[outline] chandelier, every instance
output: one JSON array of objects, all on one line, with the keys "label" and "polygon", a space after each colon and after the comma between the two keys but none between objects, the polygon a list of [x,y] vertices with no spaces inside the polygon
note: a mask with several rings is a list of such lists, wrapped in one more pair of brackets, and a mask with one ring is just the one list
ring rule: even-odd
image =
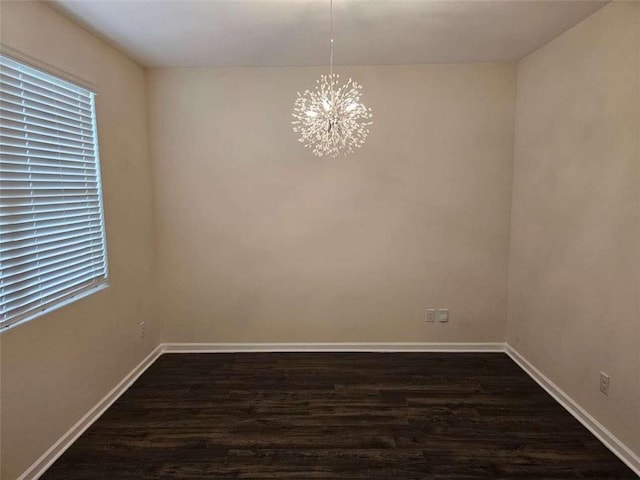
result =
[{"label": "chandelier", "polygon": [[345,155],[353,152],[355,148],[360,148],[364,143],[369,131],[369,126],[373,123],[371,109],[366,107],[361,101],[361,94],[362,86],[351,79],[341,85],[339,75],[333,73],[333,0],[330,0],[330,68],[329,75],[321,75],[314,90],[305,90],[302,94],[298,91],[292,115],[294,119],[292,123],[294,132],[300,135],[299,140],[317,156],[325,156],[336,157],[341,153]]}]

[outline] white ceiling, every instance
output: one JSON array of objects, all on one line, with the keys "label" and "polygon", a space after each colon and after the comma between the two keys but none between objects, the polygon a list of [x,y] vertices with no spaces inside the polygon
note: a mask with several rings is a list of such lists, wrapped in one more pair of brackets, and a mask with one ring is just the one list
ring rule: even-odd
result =
[{"label": "white ceiling", "polygon": [[[146,66],[280,66],[324,65],[328,63],[329,0],[52,0],[53,6],[120,48]],[[335,64],[404,64],[517,61],[605,5],[607,1],[591,0],[334,0]]]}]

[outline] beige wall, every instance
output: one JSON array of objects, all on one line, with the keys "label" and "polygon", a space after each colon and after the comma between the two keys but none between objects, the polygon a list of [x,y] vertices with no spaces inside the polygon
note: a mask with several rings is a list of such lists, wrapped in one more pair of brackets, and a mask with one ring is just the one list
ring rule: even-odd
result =
[{"label": "beige wall", "polygon": [[[324,68],[231,68],[163,69],[150,71],[151,137],[154,163],[164,341],[179,342],[503,342],[506,322],[506,285],[512,167],[515,84],[514,64],[478,64],[339,68],[344,77],[351,75],[365,86],[364,101],[374,109],[374,127],[365,147],[352,156],[318,160],[298,142],[290,126],[291,110],[296,91],[311,87]],[[451,323],[424,326],[426,307],[450,308]]]},{"label": "beige wall", "polygon": [[[620,439],[640,454],[640,328],[638,305],[638,193],[639,189],[638,114],[638,3],[621,2],[609,5],[519,63],[510,268],[508,342]],[[599,375],[602,370],[611,376],[610,395],[605,396],[599,392]]]},{"label": "beige wall", "polygon": [[[147,148],[145,73],[140,67],[70,22],[40,2],[1,2],[1,42],[6,45],[98,85],[97,114],[104,192],[111,287],[9,331],[1,335],[2,425],[2,479],[15,479],[110,390],[159,343],[159,336],[149,316],[150,302],[148,292],[154,256],[151,179]],[[147,319],[147,337],[141,340],[138,325],[141,319]]]},{"label": "beige wall", "polygon": [[[162,341],[181,342],[497,342],[508,341],[623,441],[640,453],[640,317],[639,184],[638,4],[612,4],[519,63],[516,121],[516,66],[491,64],[339,68],[363,83],[366,103],[374,109],[375,123],[365,148],[350,157],[317,159],[299,144],[289,125],[294,92],[310,87],[324,68],[231,68],[151,70],[148,75],[134,63],[39,2],[1,2],[1,42],[97,85],[97,104],[111,279],[110,288],[12,330],[0,336],[2,387],[2,478],[15,479],[145,356],[161,339],[153,314],[154,303],[162,314]],[[426,307],[450,308],[450,324],[424,325]],[[611,393],[607,398],[598,392],[599,371],[611,374]],[[153,183],[147,148],[147,109],[153,162]],[[139,321],[147,321],[147,338],[140,339]],[[507,333],[507,265],[509,261],[509,320]],[[156,300],[151,292],[152,278],[159,284]]]}]

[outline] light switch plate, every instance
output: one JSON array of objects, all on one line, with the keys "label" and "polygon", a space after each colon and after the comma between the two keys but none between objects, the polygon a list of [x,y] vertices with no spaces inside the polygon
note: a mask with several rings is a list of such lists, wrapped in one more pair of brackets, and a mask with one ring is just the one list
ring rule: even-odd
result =
[{"label": "light switch plate", "polygon": [[438,312],[438,319],[440,323],[445,323],[449,321],[449,310],[447,309],[440,309]]},{"label": "light switch plate", "polygon": [[427,309],[426,312],[426,322],[431,323],[435,322],[435,309]]}]

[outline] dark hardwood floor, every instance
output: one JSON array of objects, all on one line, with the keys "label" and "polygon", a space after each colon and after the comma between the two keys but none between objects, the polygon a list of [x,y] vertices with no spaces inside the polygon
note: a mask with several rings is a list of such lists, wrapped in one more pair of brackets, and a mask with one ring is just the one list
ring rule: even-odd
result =
[{"label": "dark hardwood floor", "polygon": [[165,354],[47,471],[43,480],[216,479],[241,478],[266,479],[630,479],[637,477],[503,353],[459,354],[423,353],[247,353],[239,354]]}]

